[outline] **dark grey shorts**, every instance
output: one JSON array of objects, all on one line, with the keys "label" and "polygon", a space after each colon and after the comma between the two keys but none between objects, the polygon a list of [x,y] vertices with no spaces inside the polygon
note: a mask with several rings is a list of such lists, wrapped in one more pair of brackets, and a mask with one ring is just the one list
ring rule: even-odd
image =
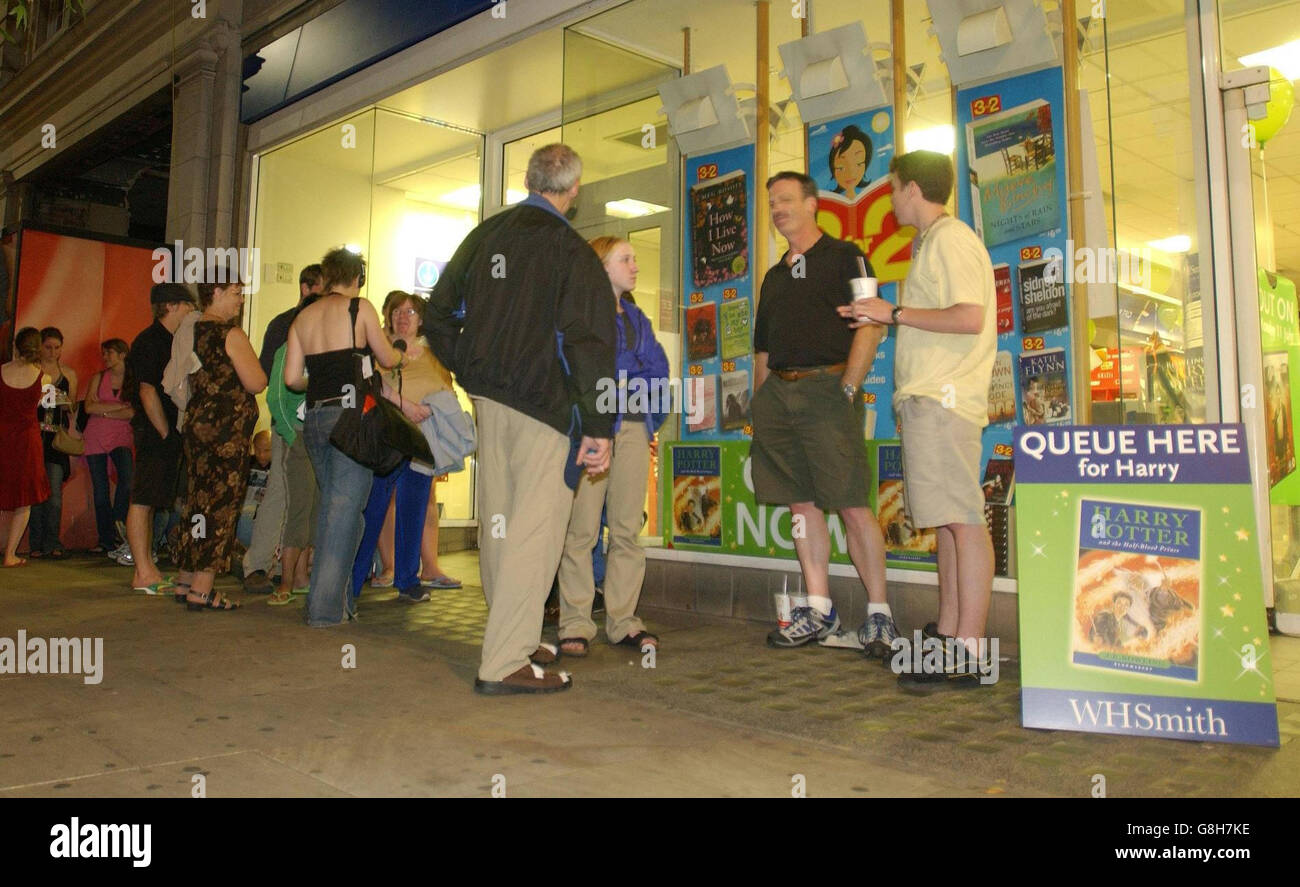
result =
[{"label": "dark grey shorts", "polygon": [[864,437],[865,407],[860,396],[851,403],[841,390],[840,374],[819,374],[788,382],[772,373],[753,397],[752,410],[754,436],[751,447],[751,468],[756,498],[759,503],[785,505],[810,501],[825,510],[868,506],[871,480]]}]

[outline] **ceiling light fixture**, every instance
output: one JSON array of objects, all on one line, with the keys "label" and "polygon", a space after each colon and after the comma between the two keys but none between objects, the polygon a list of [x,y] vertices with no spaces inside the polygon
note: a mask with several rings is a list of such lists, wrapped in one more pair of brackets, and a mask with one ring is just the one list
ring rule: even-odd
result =
[{"label": "ceiling light fixture", "polygon": [[1191,247],[1191,238],[1187,235],[1177,235],[1166,238],[1147,242],[1149,247],[1171,254],[1184,253],[1190,252]]},{"label": "ceiling light fixture", "polygon": [[670,208],[652,203],[646,202],[631,198],[622,199],[605,203],[605,210],[608,215],[625,219],[636,218],[670,211]]},{"label": "ceiling light fixture", "polygon": [[1246,67],[1266,65],[1276,69],[1290,80],[1300,79],[1300,39],[1298,39],[1238,58],[1239,62]]}]

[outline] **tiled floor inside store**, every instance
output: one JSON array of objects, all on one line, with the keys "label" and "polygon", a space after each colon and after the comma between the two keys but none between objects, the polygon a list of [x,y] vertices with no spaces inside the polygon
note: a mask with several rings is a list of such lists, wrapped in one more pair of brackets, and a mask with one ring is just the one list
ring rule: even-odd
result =
[{"label": "tiled floor inside store", "polygon": [[[365,590],[358,624],[324,631],[302,626],[301,602],[275,609],[253,594],[236,613],[188,612],[167,598],[128,592],[129,570],[78,556],[2,572],[3,636],[104,638],[103,683],[88,686],[77,676],[0,675],[0,796],[188,796],[193,773],[206,773],[209,796],[486,795],[499,774],[511,795],[674,795],[789,796],[795,774],[804,775],[809,796],[1087,795],[1101,772],[1111,796],[1300,795],[1300,640],[1273,636],[1271,650],[1283,734],[1281,749],[1021,729],[1016,662],[1003,663],[1000,683],[992,688],[919,697],[900,692],[891,673],[849,651],[813,648],[777,652],[764,645],[765,625],[650,609],[643,614],[664,643],[651,669],[635,651],[596,642],[588,659],[562,662],[575,678],[574,690],[550,697],[483,698],[471,692],[485,614],[474,553],[446,555],[443,568],[466,581],[464,590],[438,593],[428,605],[399,602],[392,590]],[[343,668],[347,644],[355,649],[355,668]]]}]

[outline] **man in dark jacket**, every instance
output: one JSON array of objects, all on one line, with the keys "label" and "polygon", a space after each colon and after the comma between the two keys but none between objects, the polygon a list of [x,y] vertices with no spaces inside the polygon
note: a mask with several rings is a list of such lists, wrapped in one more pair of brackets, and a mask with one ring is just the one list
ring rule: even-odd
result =
[{"label": "man in dark jacket", "polygon": [[[565,219],[580,190],[581,160],[569,147],[555,143],[533,152],[526,175],[529,198],[479,225],[458,248],[429,299],[424,322],[432,349],[475,402],[478,431],[476,502],[479,524],[480,571],[489,611],[476,690],[487,694],[558,691],[572,686],[566,674],[548,674],[537,666],[555,660],[555,648],[539,645],[545,599],[560,558],[573,497],[565,478],[568,460],[595,475],[609,469],[613,415],[597,411],[599,380],[615,376],[615,308],[609,296],[609,279],[595,253]],[[570,442],[581,440],[572,457]]]}]

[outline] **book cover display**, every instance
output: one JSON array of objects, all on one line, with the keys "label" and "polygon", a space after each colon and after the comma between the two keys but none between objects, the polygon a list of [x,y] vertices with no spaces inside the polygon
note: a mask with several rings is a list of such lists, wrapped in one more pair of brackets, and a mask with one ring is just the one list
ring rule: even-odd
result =
[{"label": "book cover display", "polygon": [[877,480],[874,500],[872,504],[884,536],[887,562],[895,561],[933,566],[937,563],[937,534],[934,528],[917,529],[912,523],[905,509],[904,486],[901,446],[897,443],[880,443],[873,448],[872,470]]},{"label": "book cover display", "polygon": [[746,368],[734,371],[723,373],[721,377],[721,398],[722,406],[721,413],[722,429],[727,430],[743,429],[750,421],[750,404],[751,398],[750,373]]},{"label": "book cover display", "polygon": [[1029,727],[1274,746],[1279,742],[1268,625],[1263,598],[1250,471],[1243,425],[1202,424],[1147,426],[1023,426],[1016,429],[1014,474],[1017,509],[1035,520],[1018,520],[1016,554],[1020,587],[1034,592],[1019,595],[1023,724]]},{"label": "book cover display", "polygon": [[671,511],[670,521],[665,521],[674,542],[716,547],[722,545],[722,498],[720,449],[716,446],[676,446],[670,452],[672,495],[664,498]]},{"label": "book cover display", "polygon": [[[749,381],[752,376],[752,331],[754,298],[750,240],[753,236],[754,146],[743,146],[687,159],[683,199],[691,212],[683,213],[682,310],[682,363],[683,391],[695,400],[686,402],[681,425],[682,439],[690,441],[748,440],[752,430],[749,418]],[[741,377],[745,379],[744,392],[739,391]],[[738,422],[738,411],[746,417]]]},{"label": "book cover display", "polygon": [[969,178],[975,230],[989,247],[1045,233],[1059,227],[1063,203],[1057,181],[1056,144],[1053,125],[1052,105],[1045,99],[1035,98],[1011,108],[986,114],[965,123],[966,148],[969,161]]},{"label": "book cover display", "polygon": [[720,311],[721,355],[722,359],[730,359],[750,354],[752,345],[752,312],[749,298],[731,300],[722,303]]},{"label": "book cover display", "polygon": [[745,170],[737,169],[693,185],[690,190],[693,284],[696,289],[733,280],[745,275],[749,267],[749,226],[747,178]]},{"label": "book cover display", "polygon": [[1022,353],[1020,357],[1020,378],[1022,425],[1068,424],[1070,420],[1069,380],[1066,374],[1066,359],[1064,348],[1054,348],[1045,350]]},{"label": "book cover display", "polygon": [[[956,96],[956,169],[958,216],[982,236],[994,268],[998,349],[990,384],[989,425],[984,429],[982,458],[985,482],[991,462],[1011,456],[1015,423],[1053,428],[1073,420],[1069,301],[1073,283],[1063,260],[1068,243],[1065,167],[1064,88],[1061,68],[1051,67],[959,89]],[[1010,564],[1009,506],[986,503],[986,518],[993,534],[997,572],[1003,576]]]},{"label": "book cover display", "polygon": [[1023,333],[1029,334],[1066,326],[1068,321],[1063,266],[1062,259],[1040,260],[1020,264],[1018,271],[1021,329]]},{"label": "book cover display", "polygon": [[1016,413],[1015,378],[1011,353],[1006,351],[998,351],[995,356],[988,395],[988,421],[991,425],[1014,421]]}]

